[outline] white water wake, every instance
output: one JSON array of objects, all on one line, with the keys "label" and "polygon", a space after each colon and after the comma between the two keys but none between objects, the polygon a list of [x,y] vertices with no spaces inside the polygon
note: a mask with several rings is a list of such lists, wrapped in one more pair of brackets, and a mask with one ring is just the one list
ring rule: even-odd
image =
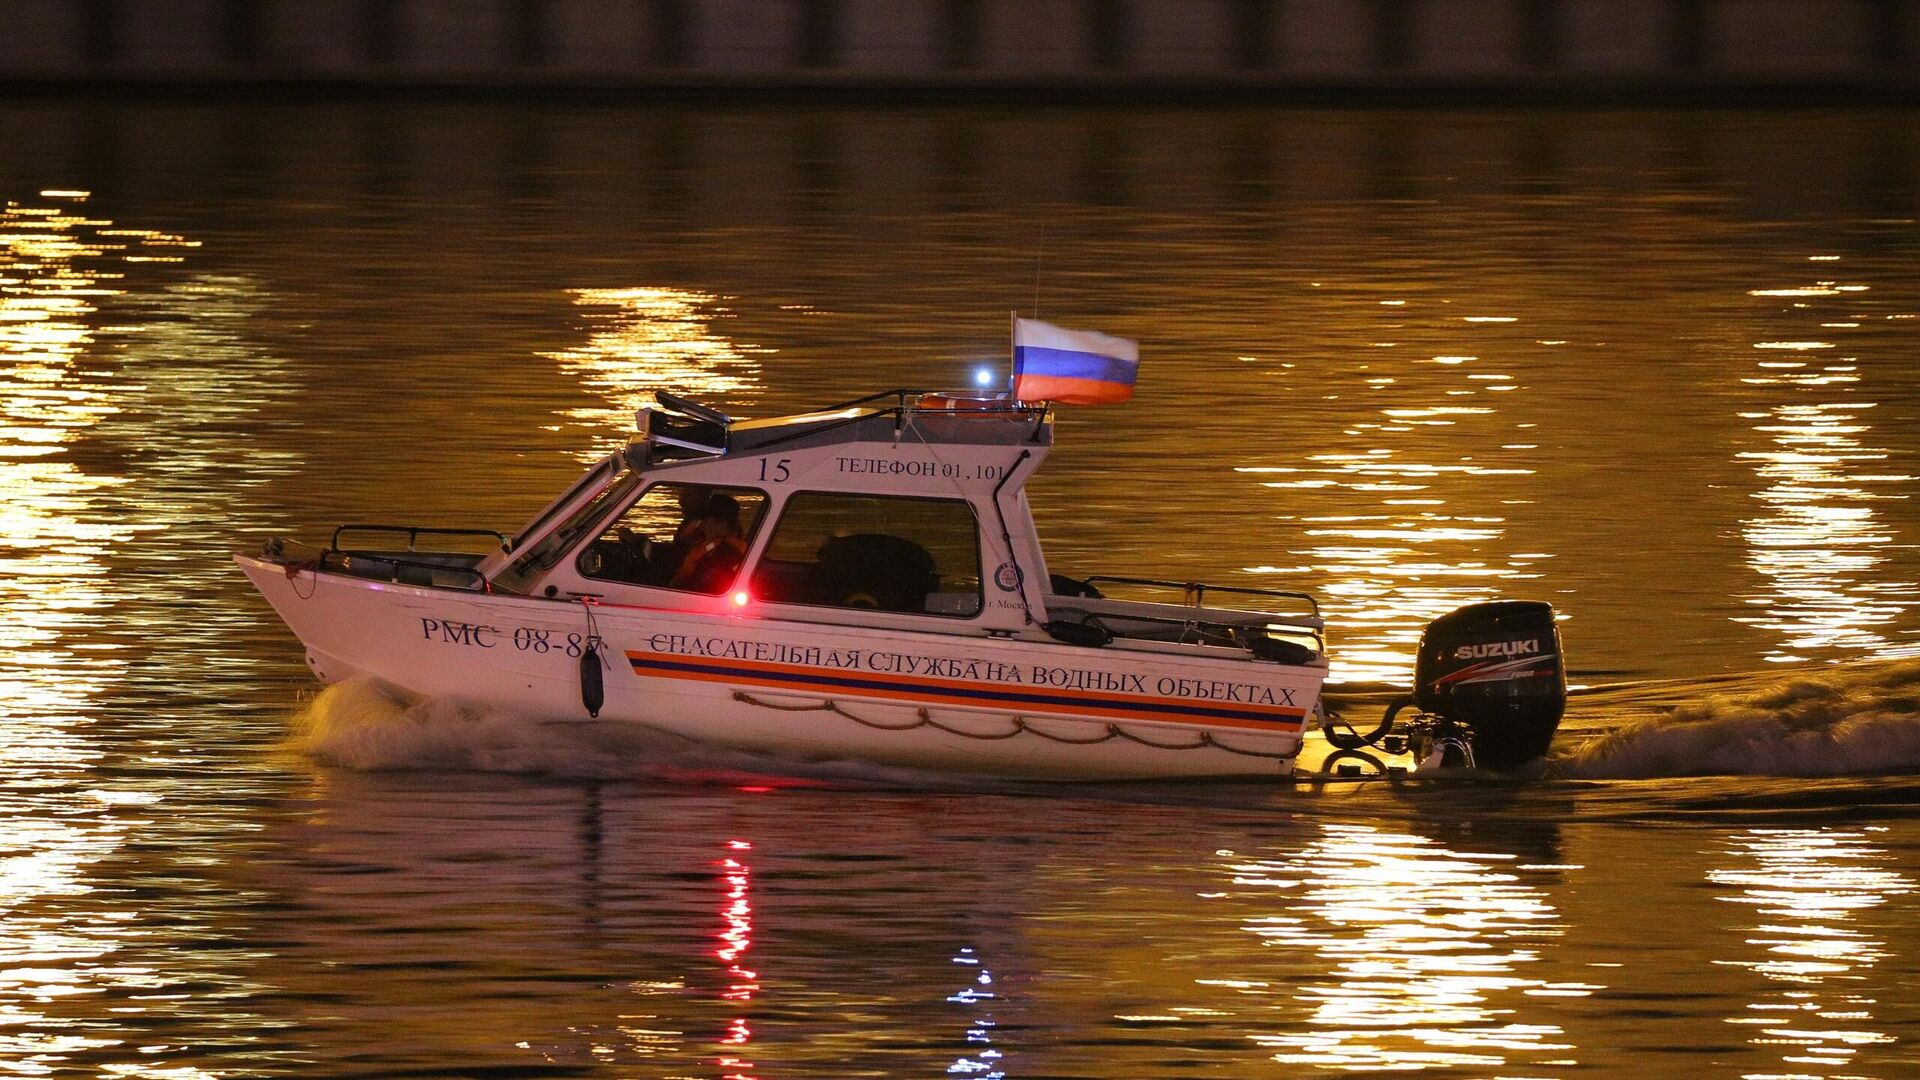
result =
[{"label": "white water wake", "polygon": [[669,746],[649,746],[646,731],[595,724],[546,723],[494,709],[462,705],[442,699],[404,699],[371,680],[357,679],[325,687],[291,722],[290,748],[326,764],[364,771],[403,770],[441,770],[522,773],[607,778],[633,775],[635,760],[648,760],[648,750],[671,750]]},{"label": "white water wake", "polygon": [[289,748],[323,764],[361,771],[449,771],[503,773],[592,780],[659,780],[728,784],[782,777],[787,782],[830,782],[836,785],[921,788],[942,780],[916,771],[848,761],[809,762],[765,756],[698,743],[634,724],[576,719],[541,719],[483,706],[401,696],[370,679],[354,679],[323,688],[290,722]]},{"label": "white water wake", "polygon": [[1747,689],[1682,698],[1661,716],[1630,722],[1549,760],[1550,775],[1588,779],[1633,779],[1672,776],[1735,775],[1798,777],[1887,774],[1920,770],[1920,661],[1901,661],[1808,671]]},{"label": "white water wake", "polygon": [[[1920,772],[1920,660],[1802,671],[1784,679],[1660,683],[1605,689],[1576,699],[1558,748],[1540,770],[1548,778],[1599,780],[1697,776],[1837,777]],[[955,778],[848,761],[809,763],[711,747],[631,724],[540,719],[437,699],[403,700],[371,680],[353,680],[325,688],[293,719],[289,747],[325,764],[363,771],[432,770],[507,773],[578,779],[653,779],[732,783],[750,777],[782,776],[799,780],[909,788],[952,787]]]}]

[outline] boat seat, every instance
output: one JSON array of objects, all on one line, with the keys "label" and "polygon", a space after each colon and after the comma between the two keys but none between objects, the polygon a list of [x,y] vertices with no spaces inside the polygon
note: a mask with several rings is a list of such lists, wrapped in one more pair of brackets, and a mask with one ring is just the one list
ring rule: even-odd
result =
[{"label": "boat seat", "polygon": [[849,607],[869,607],[885,611],[924,612],[927,595],[939,589],[939,579],[933,557],[920,544],[891,534],[863,533],[828,538],[818,549],[812,582],[818,603]]}]

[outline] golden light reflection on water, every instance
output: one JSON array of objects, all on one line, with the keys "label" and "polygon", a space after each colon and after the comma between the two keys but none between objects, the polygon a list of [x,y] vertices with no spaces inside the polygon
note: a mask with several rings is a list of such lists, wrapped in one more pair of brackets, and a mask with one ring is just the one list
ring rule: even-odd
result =
[{"label": "golden light reflection on water", "polygon": [[[1876,401],[1860,400],[1852,393],[1862,379],[1854,357],[1826,358],[1837,343],[1817,340],[1754,342],[1762,357],[1742,383],[1777,396],[1764,410],[1741,413],[1772,445],[1738,454],[1768,486],[1753,495],[1765,511],[1741,523],[1750,565],[1765,580],[1765,591],[1746,600],[1763,612],[1737,620],[1779,635],[1766,659],[1779,662],[1864,656],[1890,658],[1920,655],[1920,640],[1897,641],[1887,635],[1920,603],[1920,584],[1886,578],[1886,554],[1898,541],[1876,506],[1910,498],[1900,486],[1920,479],[1895,466],[1893,451],[1869,443]],[[1866,289],[1822,281],[1808,288],[1752,291],[1755,296],[1827,296]]]},{"label": "golden light reflection on water", "polygon": [[[548,355],[560,362],[563,371],[578,378],[585,389],[610,403],[567,410],[563,415],[600,433],[631,430],[636,410],[653,403],[655,391],[667,390],[700,400],[747,399],[761,387],[761,349],[732,342],[715,331],[714,322],[721,314],[716,295],[659,286],[628,288],[571,290],[575,302],[587,309],[591,335],[583,346]],[[588,451],[582,457],[594,458],[604,451]]]},{"label": "golden light reflection on water", "polygon": [[[1490,451],[1464,455],[1441,448],[1472,444],[1447,430],[1468,423],[1485,432],[1505,423],[1489,397],[1473,403],[1431,400],[1467,398],[1522,388],[1511,373],[1482,370],[1478,354],[1434,355],[1383,375],[1366,364],[1361,378],[1368,392],[1402,399],[1381,404],[1342,433],[1362,448],[1306,454],[1301,465],[1236,467],[1294,505],[1351,508],[1334,514],[1288,512],[1279,518],[1297,522],[1306,541],[1297,564],[1247,567],[1254,574],[1294,576],[1315,590],[1338,633],[1332,653],[1332,680],[1410,682],[1416,645],[1425,623],[1462,605],[1487,600],[1511,590],[1511,583],[1539,577],[1536,565],[1549,554],[1500,552],[1509,525],[1505,515],[1490,509],[1517,501],[1498,497],[1515,478],[1533,476],[1534,469],[1506,460],[1534,446],[1503,437],[1493,439]],[[1504,324],[1515,320],[1504,316],[1472,316],[1464,322]],[[1446,440],[1432,445],[1425,438],[1435,434]]]},{"label": "golden light reflection on water", "polygon": [[1856,991],[1865,971],[1893,957],[1885,944],[1854,925],[1862,913],[1915,890],[1911,879],[1888,866],[1893,857],[1874,840],[1880,829],[1753,829],[1733,837],[1729,852],[1736,865],[1709,872],[1711,882],[1738,890],[1717,899],[1750,907],[1761,921],[1746,927],[1747,944],[1760,951],[1755,958],[1717,961],[1724,965],[1749,969],[1780,986],[1776,992],[1748,1006],[1747,1013],[1728,1022],[1753,1029],[1748,1042],[1779,1054],[1787,1072],[1745,1073],[1747,1080],[1822,1080],[1857,1075],[1859,1053],[1866,1047],[1894,1044],[1896,1038],[1873,1027],[1875,999]]},{"label": "golden light reflection on water", "polygon": [[[83,731],[95,700],[125,678],[126,662],[94,629],[116,597],[99,552],[137,531],[104,515],[92,501],[127,478],[87,472],[65,457],[85,430],[120,411],[116,401],[129,384],[86,366],[100,300],[120,295],[118,264],[179,261],[194,242],[159,232],[122,228],[80,212],[85,192],[42,192],[40,204],[7,203],[0,210],[0,493],[0,743],[0,902],[0,1056],[16,1074],[51,1073],[75,1053],[108,1051],[119,1041],[80,1034],[49,1014],[52,1003],[114,987],[159,987],[167,978],[151,970],[112,963],[116,927],[70,918],[42,905],[49,899],[87,895],[86,868],[119,848],[139,820],[112,811],[129,803],[128,793],[96,790],[88,776],[102,752]],[[104,1075],[197,1077],[203,1072],[167,1064],[168,1046],[154,1046],[147,1060],[101,1066]]]},{"label": "golden light reflection on water", "polygon": [[968,1011],[964,1040],[968,1049],[945,1070],[948,1075],[972,1077],[978,1080],[1005,1080],[1007,1074],[1002,1065],[1003,1054],[993,1043],[993,1033],[996,1023],[990,1010],[997,998],[993,976],[972,947],[963,947],[952,963],[960,965],[968,984],[946,1000]]},{"label": "golden light reflection on water", "polygon": [[1600,987],[1528,978],[1523,968],[1541,959],[1538,945],[1562,934],[1555,909],[1514,871],[1516,860],[1510,855],[1453,851],[1426,837],[1356,825],[1328,824],[1317,842],[1283,861],[1246,860],[1230,863],[1236,885],[1274,889],[1285,910],[1245,926],[1269,947],[1312,953],[1327,980],[1299,986],[1295,994],[1312,1012],[1301,1030],[1257,1034],[1252,1038],[1282,1064],[1352,1072],[1395,1072],[1571,1063],[1573,1049],[1559,1025],[1527,1022],[1522,1009],[1528,997],[1587,996]]}]

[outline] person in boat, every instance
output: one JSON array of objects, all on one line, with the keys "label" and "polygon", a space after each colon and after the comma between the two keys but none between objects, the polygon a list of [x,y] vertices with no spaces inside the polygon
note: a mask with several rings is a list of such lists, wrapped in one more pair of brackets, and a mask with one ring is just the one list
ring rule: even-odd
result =
[{"label": "person in boat", "polygon": [[682,518],[671,541],[671,551],[676,555],[683,557],[699,539],[695,534],[700,530],[704,510],[708,502],[714,495],[710,488],[697,485],[678,486],[675,496]]},{"label": "person in boat", "polygon": [[[670,587],[708,593],[718,593],[728,586],[739,569],[747,550],[738,502],[732,496],[702,491],[703,498],[699,516],[692,521],[692,527],[685,529],[684,552],[679,566],[669,583]],[[676,545],[681,544],[681,533],[676,531]]]},{"label": "person in boat", "polygon": [[631,568],[626,574],[602,575],[639,584],[671,584],[693,546],[702,540],[702,512],[712,493],[708,487],[697,485],[674,485],[674,495],[682,517],[670,540],[657,540],[644,535],[623,522],[616,529],[619,551],[616,557],[624,560],[624,565]]}]

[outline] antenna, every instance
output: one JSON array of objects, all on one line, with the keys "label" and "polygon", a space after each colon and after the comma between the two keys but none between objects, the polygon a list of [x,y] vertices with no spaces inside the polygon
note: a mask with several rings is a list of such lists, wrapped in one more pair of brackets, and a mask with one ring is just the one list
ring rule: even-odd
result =
[{"label": "antenna", "polygon": [[1035,257],[1035,293],[1033,309],[1034,318],[1039,319],[1041,312],[1040,307],[1041,285],[1041,266],[1045,249],[1044,222],[1040,222],[1038,230],[1039,242]]}]

